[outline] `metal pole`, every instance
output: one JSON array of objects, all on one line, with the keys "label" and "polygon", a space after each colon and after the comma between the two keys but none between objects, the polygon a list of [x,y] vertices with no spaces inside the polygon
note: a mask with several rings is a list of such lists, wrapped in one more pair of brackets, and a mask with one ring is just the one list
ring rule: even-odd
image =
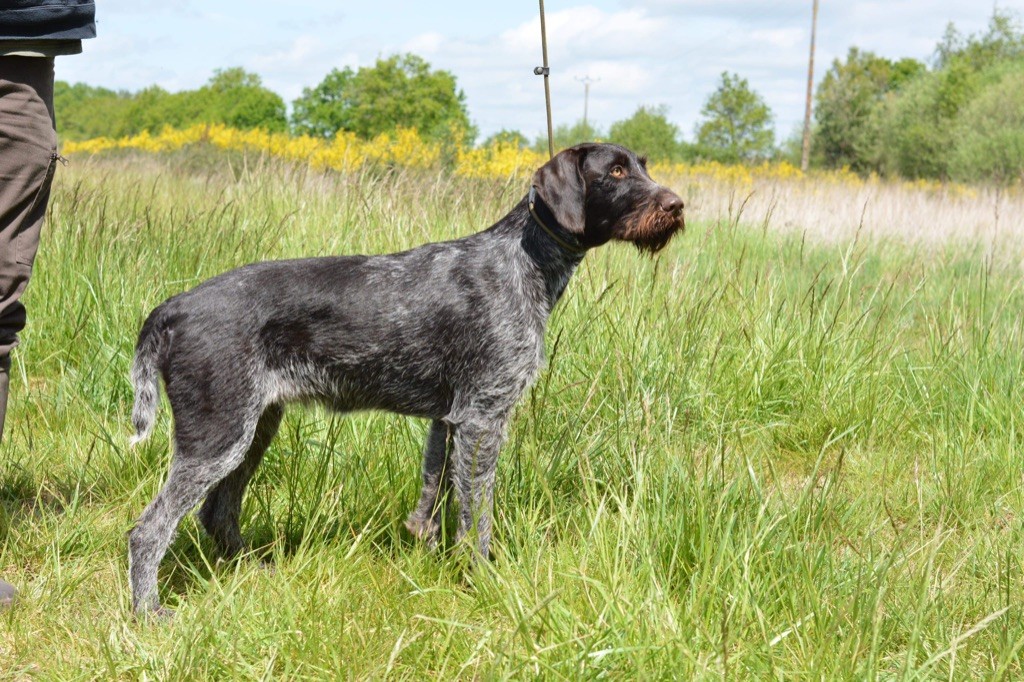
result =
[{"label": "metal pole", "polygon": [[542,44],[543,61],[543,65],[534,69],[535,75],[543,75],[544,81],[547,122],[549,157],[553,157],[553,136],[551,103],[549,81],[549,75],[550,71],[548,61],[544,4],[544,0],[539,0]]},{"label": "metal pole", "polygon": [[816,28],[818,12],[819,0],[813,0],[812,25],[806,102],[801,161],[801,170],[805,172],[808,170],[809,162],[813,88],[815,47],[816,37]]}]

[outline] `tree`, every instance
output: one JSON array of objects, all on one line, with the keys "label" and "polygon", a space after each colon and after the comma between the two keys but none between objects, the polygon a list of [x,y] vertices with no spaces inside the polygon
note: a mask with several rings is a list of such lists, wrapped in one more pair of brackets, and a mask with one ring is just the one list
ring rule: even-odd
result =
[{"label": "tree", "polygon": [[[602,135],[598,129],[580,119],[574,125],[564,124],[553,127],[553,144],[555,152],[583,143],[597,141]],[[533,149],[540,153],[548,153],[548,142],[546,134],[541,134],[534,142]]]},{"label": "tree", "polygon": [[347,129],[351,109],[357,104],[352,98],[353,90],[351,83],[355,73],[351,68],[346,67],[342,70],[332,69],[316,87],[304,88],[302,96],[293,102],[292,127],[296,132],[318,137],[331,137],[338,131]]},{"label": "tree", "polygon": [[944,178],[948,176],[948,168],[954,119],[941,113],[938,105],[941,82],[940,75],[930,71],[911,83],[895,97],[886,101],[878,116],[878,169],[885,175],[898,175],[908,178]]},{"label": "tree", "polygon": [[894,62],[852,46],[844,62],[834,61],[819,85],[816,94],[814,145],[815,156],[824,166],[832,168],[849,167],[858,172],[877,170],[880,151],[878,147],[878,110],[886,96],[925,71],[925,65],[911,58]]},{"label": "tree", "polygon": [[[964,37],[951,24],[936,49],[935,69],[920,74],[902,87],[895,97],[888,98],[880,116],[880,166],[883,171],[907,177],[992,179],[1012,166],[999,152],[1014,150],[1012,115],[998,100],[1002,97],[1007,105],[1018,101],[1013,93],[1004,89],[1016,81],[1003,79],[1007,69],[1024,59],[1024,37],[1013,14],[995,11],[984,33]],[[974,133],[978,129],[985,130],[990,142],[997,140],[1008,146],[1001,150],[981,141]],[[1012,128],[1001,132],[998,124],[988,127],[992,120],[1001,121]],[[996,155],[987,166],[980,157],[983,153]],[[988,94],[993,87],[996,94]]]},{"label": "tree", "polygon": [[366,140],[401,127],[416,129],[426,140],[471,142],[476,133],[469,120],[463,92],[457,88],[455,76],[448,71],[432,69],[426,61],[412,53],[380,59],[371,67],[362,67],[355,72],[350,68],[332,70],[315,88],[305,88],[301,97],[293,103],[292,127],[296,132],[329,138],[341,130],[351,132]]},{"label": "tree", "polygon": [[936,48],[934,62],[937,70],[942,70],[957,62],[966,62],[975,70],[982,70],[998,62],[1016,59],[1024,56],[1024,35],[1022,35],[1018,16],[1008,11],[996,8],[989,22],[986,32],[965,37],[956,28],[952,23],[948,24],[943,37]]},{"label": "tree", "polygon": [[199,111],[194,107],[195,101],[186,93],[171,93],[158,86],[154,85],[143,89],[133,95],[115,134],[120,135],[136,134],[143,131],[158,132],[165,126],[182,127],[194,121],[199,115]]},{"label": "tree", "polygon": [[489,147],[499,144],[514,145],[518,148],[523,149],[529,147],[529,141],[520,131],[504,129],[491,135],[483,142],[482,147]]},{"label": "tree", "polygon": [[963,111],[957,122],[954,139],[955,146],[950,163],[951,176],[958,180],[970,182],[988,182],[1000,185],[1007,185],[1024,180],[1024,65],[1018,63],[1002,69],[999,78],[982,90]]},{"label": "tree", "polygon": [[681,150],[678,127],[667,120],[667,107],[663,105],[655,107],[640,106],[631,117],[612,124],[608,137],[609,141],[624,146],[642,154],[646,154],[652,161],[668,161],[678,159]]},{"label": "tree", "polygon": [[258,75],[246,72],[240,67],[216,70],[208,83],[196,93],[202,112],[199,117],[203,122],[220,123],[241,129],[260,128],[272,131],[284,131],[287,126],[286,107],[282,97],[263,87]]},{"label": "tree", "polygon": [[118,92],[100,87],[95,87],[80,83],[72,84],[57,80],[54,84],[54,105],[58,130],[61,138],[71,140],[84,140],[103,136],[110,137],[119,134],[118,128],[132,102],[132,95],[126,92]]},{"label": "tree", "polygon": [[287,121],[284,101],[275,93],[263,87],[259,77],[240,68],[216,70],[207,84],[197,90],[188,90],[170,93],[157,86],[146,88],[132,96],[115,133],[121,135],[135,134],[143,131],[158,132],[165,127],[182,128],[201,123],[218,123],[242,129],[259,128],[274,131],[284,131]]},{"label": "tree", "polygon": [[754,161],[768,158],[772,155],[774,140],[771,111],[760,95],[751,89],[747,80],[735,74],[723,72],[719,86],[708,98],[701,111],[702,120],[697,127],[697,144],[712,157],[725,161]]},{"label": "tree", "polygon": [[794,127],[789,134],[779,142],[774,157],[777,160],[786,162],[794,166],[799,167],[802,161],[803,129],[802,121]]}]

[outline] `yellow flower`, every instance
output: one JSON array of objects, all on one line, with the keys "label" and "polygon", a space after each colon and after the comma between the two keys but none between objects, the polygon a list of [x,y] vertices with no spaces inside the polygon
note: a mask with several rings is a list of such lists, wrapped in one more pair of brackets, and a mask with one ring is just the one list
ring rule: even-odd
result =
[{"label": "yellow flower", "polygon": [[[331,139],[275,133],[258,129],[240,130],[220,124],[197,124],[180,130],[167,127],[155,135],[145,132],[116,139],[103,137],[64,143],[62,151],[66,155],[101,153],[113,149],[134,149],[155,153],[179,150],[191,144],[206,143],[222,149],[257,152],[322,169],[355,172],[369,162],[411,168],[437,168],[441,163],[442,145],[424,140],[415,129],[401,128],[363,141],[350,132],[340,131]],[[695,163],[651,163],[652,176],[673,184],[692,182],[712,182],[751,187],[755,181],[791,182],[798,183],[811,180],[830,185],[853,187],[892,181],[914,191],[945,192],[957,197],[977,197],[976,189],[961,185],[930,180],[884,181],[875,174],[863,177],[848,168],[804,172],[788,162],[765,162],[754,166],[703,161]],[[464,177],[490,179],[526,178],[547,161],[547,156],[510,142],[499,142],[485,147],[454,146],[454,173]],[[456,130],[452,139],[462,139]]]},{"label": "yellow flower", "polygon": [[547,161],[547,157],[531,150],[520,148],[516,143],[499,141],[490,146],[470,149],[461,148],[457,149],[455,173],[464,177],[485,178],[498,178],[525,177]]}]

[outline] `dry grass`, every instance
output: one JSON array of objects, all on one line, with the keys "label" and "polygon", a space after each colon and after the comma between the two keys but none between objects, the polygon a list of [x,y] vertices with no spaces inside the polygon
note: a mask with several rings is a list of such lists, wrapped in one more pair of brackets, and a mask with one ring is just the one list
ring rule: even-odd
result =
[{"label": "dry grass", "polygon": [[775,233],[800,232],[813,240],[836,243],[852,240],[858,236],[897,241],[916,246],[939,247],[950,245],[996,251],[1008,250],[1016,255],[1024,254],[1024,191],[954,186],[934,186],[916,187],[913,183],[879,182],[832,183],[816,181],[812,178],[785,180],[758,179],[743,183],[717,182],[710,178],[670,177],[657,178],[682,191],[687,201],[689,219],[699,221],[723,221],[756,225]]}]

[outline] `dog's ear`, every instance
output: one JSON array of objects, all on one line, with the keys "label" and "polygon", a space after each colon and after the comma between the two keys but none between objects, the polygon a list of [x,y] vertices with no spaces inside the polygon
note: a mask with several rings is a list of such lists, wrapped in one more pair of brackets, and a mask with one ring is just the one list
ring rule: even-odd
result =
[{"label": "dog's ear", "polygon": [[585,227],[585,211],[586,185],[582,170],[583,162],[588,148],[582,145],[562,151],[535,172],[532,182],[539,195],[562,227],[574,234],[582,235]]}]

